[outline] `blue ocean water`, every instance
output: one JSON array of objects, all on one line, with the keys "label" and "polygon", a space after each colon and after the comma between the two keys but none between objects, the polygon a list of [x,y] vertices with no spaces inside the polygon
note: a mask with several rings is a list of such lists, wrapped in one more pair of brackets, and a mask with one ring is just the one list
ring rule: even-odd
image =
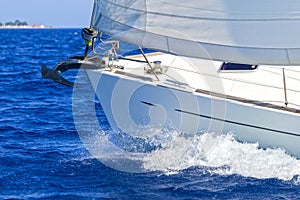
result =
[{"label": "blue ocean water", "polygon": [[[91,155],[82,142],[76,130],[73,118],[72,107],[72,88],[60,85],[41,78],[39,67],[43,64],[52,67],[58,62],[74,55],[81,55],[84,51],[84,46],[78,29],[46,29],[34,30],[0,29],[0,36],[0,172],[0,199],[256,199],[300,199],[300,161],[285,154],[283,150],[277,149],[258,149],[256,144],[242,144],[237,142],[231,137],[220,137],[215,159],[212,161],[199,159],[197,151],[177,162],[174,170],[169,171],[163,170],[163,166],[150,162],[146,165],[150,172],[142,173],[128,173],[115,170],[103,164]],[[109,130],[109,126],[104,117],[100,106],[96,106],[100,114],[103,131]],[[77,74],[75,70],[65,75],[70,78]],[[161,151],[159,155],[168,156],[167,152]]]}]

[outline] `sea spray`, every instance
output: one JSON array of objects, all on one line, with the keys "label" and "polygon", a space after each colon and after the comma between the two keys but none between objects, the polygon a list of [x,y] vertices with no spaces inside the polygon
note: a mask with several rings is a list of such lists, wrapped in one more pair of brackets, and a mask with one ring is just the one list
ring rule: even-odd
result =
[{"label": "sea spray", "polygon": [[[147,169],[164,171],[169,173],[186,169],[190,167],[208,167],[210,172],[222,175],[230,175],[237,174],[245,177],[264,178],[276,178],[284,180],[290,180],[300,175],[300,161],[287,154],[284,150],[279,148],[275,149],[261,149],[257,143],[243,143],[236,141],[233,134],[220,135],[212,133],[206,133],[189,138],[176,138],[173,144],[167,149],[161,149],[149,154],[145,159],[144,166]],[[175,154],[177,157],[173,158]],[[168,161],[173,160],[173,162]]]},{"label": "sea spray", "polygon": [[[275,178],[283,180],[295,180],[296,183],[300,174],[300,160],[296,159],[289,155],[282,149],[278,148],[274,149],[269,148],[265,149],[260,148],[258,143],[244,143],[237,141],[232,133],[224,134],[209,133],[205,132],[196,134],[192,136],[188,136],[173,129],[170,128],[161,130],[160,134],[156,134],[150,137],[137,138],[136,135],[132,136],[122,132],[116,133],[110,130],[104,130],[89,135],[86,146],[93,156],[108,166],[117,170],[133,173],[140,173],[154,171],[159,171],[166,174],[178,173],[183,170],[193,167],[203,167],[207,169],[209,173],[224,175],[238,175],[262,179],[271,178]],[[152,131],[156,132],[153,127],[144,127],[144,131]]]}]

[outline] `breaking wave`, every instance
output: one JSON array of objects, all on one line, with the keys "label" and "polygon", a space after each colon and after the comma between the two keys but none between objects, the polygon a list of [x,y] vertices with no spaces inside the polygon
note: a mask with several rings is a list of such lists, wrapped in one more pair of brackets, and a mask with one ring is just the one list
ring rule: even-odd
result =
[{"label": "breaking wave", "polygon": [[[119,138],[117,144],[115,142],[113,148],[105,145],[112,144],[109,140],[116,140],[116,136],[112,137],[111,134],[116,134],[111,131],[99,131],[96,138],[91,138],[93,142],[88,148],[96,158],[113,168],[120,170],[120,166],[127,167],[124,171],[138,170],[136,172],[160,171],[166,174],[173,174],[192,167],[205,167],[211,173],[222,175],[231,175],[236,174],[246,177],[250,177],[262,179],[273,178],[284,180],[291,180],[296,178],[300,183],[300,160],[288,155],[284,150],[279,148],[275,149],[261,149],[257,143],[242,143],[237,141],[231,133],[222,135],[211,133],[203,133],[192,136],[186,136],[174,130],[165,131],[161,134],[154,137],[133,139],[123,134],[118,134]],[[126,142],[120,143],[121,137]]]},{"label": "breaking wave", "polygon": [[[189,168],[195,166],[203,166],[211,168],[210,172],[222,175],[227,175],[236,174],[247,177],[262,178],[276,178],[284,180],[291,180],[296,176],[300,175],[300,161],[287,154],[284,150],[279,148],[275,149],[260,149],[257,143],[241,143],[235,140],[233,134],[219,135],[208,133],[204,133],[204,134],[185,139],[179,138],[167,149],[156,150],[145,158],[144,168],[152,170],[160,170],[177,171]],[[178,152],[180,156],[170,164],[170,160],[175,153],[178,157]],[[183,143],[188,144],[188,147],[181,148]],[[181,151],[185,148],[184,152]]]}]

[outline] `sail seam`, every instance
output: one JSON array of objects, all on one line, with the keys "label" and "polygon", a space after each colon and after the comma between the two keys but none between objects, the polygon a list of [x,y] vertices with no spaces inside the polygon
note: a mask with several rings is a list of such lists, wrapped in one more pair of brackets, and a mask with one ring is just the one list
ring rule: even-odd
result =
[{"label": "sail seam", "polygon": [[[270,48],[256,47],[246,46],[246,47],[234,45],[227,45],[215,43],[211,43],[205,42],[193,41],[203,45],[218,46],[232,48],[232,47],[237,48],[243,49],[260,50],[275,50],[284,51],[287,49],[285,48],[274,48],[276,47]],[[106,16],[101,16],[110,20],[114,23],[118,23],[119,25],[134,29],[132,30],[135,30],[143,32],[147,32],[147,33],[152,34],[158,36],[165,37],[164,35],[156,34],[158,33],[149,32],[146,31],[135,27],[126,25],[126,24],[120,22],[112,19]],[[171,37],[171,36],[167,38],[174,39],[179,39],[183,41],[189,41],[189,40],[182,38],[181,38]],[[300,48],[290,48],[288,49],[295,50],[300,50]]]},{"label": "sail seam", "polygon": [[250,21],[257,22],[276,21],[287,21],[300,20],[300,18],[275,18],[253,19],[248,18],[240,19],[234,19],[236,18],[229,19],[229,18],[227,19],[203,17],[199,17],[187,16],[177,15],[164,13],[147,11],[141,10],[134,8],[130,8],[130,7],[118,4],[106,0],[102,0],[104,1],[107,3],[108,3],[117,7],[124,8],[142,13],[147,13],[153,15],[172,17],[174,17],[186,19],[191,19],[195,20],[195,19],[199,20],[216,21]]}]

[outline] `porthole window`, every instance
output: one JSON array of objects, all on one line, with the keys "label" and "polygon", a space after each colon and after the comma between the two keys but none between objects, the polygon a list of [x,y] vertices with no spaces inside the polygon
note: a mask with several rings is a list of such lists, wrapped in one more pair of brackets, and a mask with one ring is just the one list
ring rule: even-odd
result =
[{"label": "porthole window", "polygon": [[230,72],[247,71],[255,71],[258,67],[258,65],[243,64],[233,63],[224,62],[220,68],[219,71],[222,72]]}]

